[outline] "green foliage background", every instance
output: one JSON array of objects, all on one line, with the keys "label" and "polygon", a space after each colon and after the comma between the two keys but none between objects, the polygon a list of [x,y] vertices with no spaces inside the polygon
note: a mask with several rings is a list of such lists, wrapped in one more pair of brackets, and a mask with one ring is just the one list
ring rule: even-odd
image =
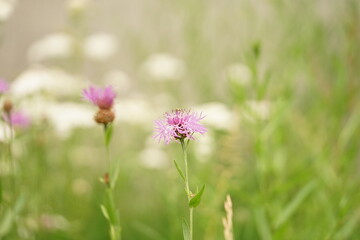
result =
[{"label": "green foliage background", "polygon": [[[80,39],[93,29],[105,29],[115,32],[121,39],[121,52],[112,62],[93,65],[75,54],[71,61],[46,62],[45,66],[55,65],[99,83],[103,73],[113,66],[121,66],[132,78],[136,87],[150,102],[160,93],[167,92],[176,98],[172,107],[191,107],[198,104],[215,101],[226,104],[237,117],[248,108],[247,101],[265,101],[271,103],[271,115],[266,120],[255,116],[250,119],[234,118],[234,127],[230,131],[211,129],[215,143],[212,155],[205,162],[194,153],[195,141],[189,145],[190,177],[194,189],[207,183],[201,204],[195,211],[195,239],[218,240],[223,238],[222,218],[225,214],[223,204],[226,194],[230,194],[233,201],[235,239],[257,240],[279,240],[360,239],[360,196],[359,191],[360,149],[360,3],[355,0],[285,1],[281,0],[231,1],[199,0],[169,1],[160,0],[146,1],[109,1],[93,1],[87,11],[79,15],[65,14],[63,28]],[[48,124],[34,126],[16,139],[21,153],[16,156],[20,170],[17,179],[18,198],[10,206],[20,205],[17,219],[9,219],[6,204],[2,203],[0,214],[0,233],[7,232],[2,239],[71,240],[92,240],[107,239],[107,224],[101,213],[99,206],[104,197],[103,186],[99,180],[104,170],[102,164],[104,153],[101,127],[75,131],[67,140],[59,139]],[[138,160],[138,156],[152,130],[129,124],[115,124],[112,144],[112,159],[120,163],[120,172],[115,193],[123,230],[123,239],[182,240],[181,221],[186,215],[186,199],[181,180],[172,164],[173,158],[181,163],[181,149],[179,144],[173,143],[164,148],[170,157],[168,166],[161,170],[144,168]],[[184,59],[187,69],[186,77],[177,82],[153,83],[146,80],[138,71],[139,66],[150,53],[170,52]],[[235,62],[240,62],[249,66],[253,77],[248,85],[240,85],[224,74],[226,67]],[[80,195],[73,192],[73,184],[78,178],[92,186],[90,191]],[[64,228],[52,228],[46,214],[66,219]],[[2,71],[11,79],[19,73],[18,66]],[[2,160],[6,158],[6,144],[0,144]],[[19,9],[24,12],[29,3],[20,2]],[[4,49],[7,34],[11,34],[4,23]],[[4,194],[11,192],[6,181],[3,185]]]}]

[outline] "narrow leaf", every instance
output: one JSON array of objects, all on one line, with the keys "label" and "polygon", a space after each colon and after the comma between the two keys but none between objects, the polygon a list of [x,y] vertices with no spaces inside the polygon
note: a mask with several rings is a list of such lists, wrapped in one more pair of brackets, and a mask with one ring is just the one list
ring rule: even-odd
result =
[{"label": "narrow leaf", "polygon": [[104,216],[107,220],[110,220],[110,218],[107,210],[105,206],[103,205],[100,206],[102,212]]},{"label": "narrow leaf", "polygon": [[264,210],[263,208],[259,208],[254,211],[254,216],[257,229],[259,234],[263,240],[272,240],[272,237],[269,224]]},{"label": "narrow leaf", "polygon": [[2,181],[0,178],[0,205],[2,203],[3,195]]},{"label": "narrow leaf", "polygon": [[174,163],[178,172],[180,176],[183,180],[184,181],[185,181],[185,177],[181,169],[177,163],[175,159],[174,162]]},{"label": "narrow leaf", "polygon": [[285,208],[278,217],[275,223],[275,225],[277,228],[284,224],[296,211],[310,193],[314,190],[316,186],[316,182],[312,181],[311,181],[301,189],[291,202]]},{"label": "narrow leaf", "polygon": [[190,240],[190,231],[189,226],[185,219],[184,219],[182,224],[183,230],[183,234],[184,240]]},{"label": "narrow leaf", "polygon": [[113,172],[111,180],[111,187],[114,188],[118,178],[119,174],[120,167],[118,162],[114,163],[116,164],[114,169],[116,169]]},{"label": "narrow leaf", "polygon": [[146,224],[139,221],[135,221],[132,225],[133,225],[133,229],[134,228],[141,234],[142,234],[145,239],[154,240],[166,240],[157,230]]},{"label": "narrow leaf", "polygon": [[0,224],[0,239],[1,239],[5,236],[11,231],[12,227],[15,222],[18,215],[20,213],[24,206],[26,200],[24,195],[21,195],[16,201],[15,206],[14,204],[13,208],[9,208],[3,216],[4,216]]},{"label": "narrow leaf", "polygon": [[189,206],[194,208],[198,206],[200,204],[201,200],[201,198],[205,189],[205,185],[203,185],[203,186],[199,192],[192,198],[191,198],[189,202]]},{"label": "narrow leaf", "polygon": [[353,236],[355,230],[356,231],[358,228],[360,219],[360,215],[359,212],[355,212],[344,224],[339,230],[335,236],[334,239],[338,240],[345,239],[351,239],[351,236]]},{"label": "narrow leaf", "polygon": [[11,209],[9,209],[3,216],[0,226],[0,239],[6,235],[11,229],[14,216],[13,215],[11,211]]},{"label": "narrow leaf", "polygon": [[119,224],[119,220],[118,211],[115,206],[113,200],[113,193],[111,188],[107,188],[106,191],[106,196],[104,206],[106,207],[107,211],[108,219],[109,221],[112,225],[116,226]]}]

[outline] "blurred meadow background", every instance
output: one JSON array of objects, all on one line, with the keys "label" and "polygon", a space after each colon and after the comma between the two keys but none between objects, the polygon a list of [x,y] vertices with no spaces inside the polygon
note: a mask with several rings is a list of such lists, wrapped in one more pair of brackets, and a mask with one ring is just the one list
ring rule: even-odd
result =
[{"label": "blurred meadow background", "polygon": [[[120,163],[120,172],[115,191],[116,204],[119,209],[124,240],[182,240],[181,220],[187,217],[184,188],[173,164],[174,158],[182,164],[180,144],[163,144],[152,138],[154,121],[162,116],[164,112],[179,107],[201,111],[206,117],[203,121],[209,132],[190,143],[189,150],[190,177],[193,189],[206,183],[206,189],[201,203],[195,212],[194,239],[215,240],[224,239],[222,218],[226,215],[224,204],[227,193],[232,197],[234,240],[331,240],[360,239],[360,4],[357,0],[293,0],[184,0],[180,1],[146,0],[0,0],[0,77],[11,84],[10,90],[1,96],[1,104],[7,99],[31,118],[28,128],[16,129],[12,148],[17,170],[12,172],[7,160],[8,128],[4,122],[0,122],[0,168],[1,172],[0,239],[63,240],[92,240],[109,239],[107,223],[98,207],[104,197],[103,185],[99,180],[105,170],[102,128],[92,120],[97,109],[82,99],[81,90],[90,84],[113,85],[118,95],[115,104],[116,117],[111,152],[112,161]],[[16,178],[16,191],[11,187],[8,178]],[[14,190],[17,194],[16,200],[7,201]]]}]

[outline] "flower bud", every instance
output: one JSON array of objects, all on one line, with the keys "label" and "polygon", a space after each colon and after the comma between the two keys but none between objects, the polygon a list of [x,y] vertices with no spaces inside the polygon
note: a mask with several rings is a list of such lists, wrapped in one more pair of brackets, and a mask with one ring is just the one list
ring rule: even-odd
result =
[{"label": "flower bud", "polygon": [[13,108],[13,105],[11,101],[9,100],[5,100],[3,104],[3,108],[4,112],[9,113],[10,113]]},{"label": "flower bud", "polygon": [[104,109],[98,109],[100,110],[96,113],[95,118],[94,118],[97,123],[102,124],[108,124],[113,122],[115,118],[115,115],[113,111],[112,110]]},{"label": "flower bud", "polygon": [[106,173],[105,172],[104,177],[103,179],[106,186],[110,187],[110,177],[108,173]]}]

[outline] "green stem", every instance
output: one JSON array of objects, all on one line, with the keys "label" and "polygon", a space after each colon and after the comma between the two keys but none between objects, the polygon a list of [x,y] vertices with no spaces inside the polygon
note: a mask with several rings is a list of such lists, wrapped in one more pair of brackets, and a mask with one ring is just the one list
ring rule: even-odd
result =
[{"label": "green stem", "polygon": [[[13,130],[13,126],[10,120],[10,114],[8,114],[10,134],[9,138],[8,147],[8,155],[10,167],[10,173],[11,171],[10,178],[10,182],[11,186],[10,186],[13,192],[13,199],[15,202],[16,196],[16,175],[15,177],[16,169],[16,164],[14,160],[12,151],[13,145],[14,135]],[[6,133],[6,130],[5,131]]]},{"label": "green stem", "polygon": [[105,149],[106,147],[105,152],[106,150],[105,157],[106,155],[105,160],[105,164],[106,170],[110,176],[111,169],[110,154],[109,146],[105,145]]},{"label": "green stem", "polygon": [[113,187],[114,189],[114,187],[111,182],[112,177],[111,170],[110,152],[109,145],[107,142],[106,138],[107,130],[107,125],[104,126],[105,138],[105,148],[106,152],[105,154],[105,158],[107,173],[106,173],[104,178],[104,182],[106,186],[106,193],[108,205],[108,212],[110,216],[109,217],[110,230],[109,232],[111,240],[121,240],[121,231],[120,222],[116,207],[114,200]]},{"label": "green stem", "polygon": [[119,219],[114,201],[113,193],[113,189],[110,187],[108,187],[106,191],[108,199],[109,207],[109,212],[111,212],[110,223],[110,234],[111,240],[121,240],[121,229]]},{"label": "green stem", "polygon": [[[188,142],[186,143],[185,144],[184,139],[182,139],[180,140],[183,152],[184,163],[185,169],[185,185],[188,199],[188,203],[190,202],[191,198],[191,193],[189,185],[189,180],[188,167],[187,150]],[[189,206],[189,222],[190,240],[194,239],[193,238],[193,208]]]}]

